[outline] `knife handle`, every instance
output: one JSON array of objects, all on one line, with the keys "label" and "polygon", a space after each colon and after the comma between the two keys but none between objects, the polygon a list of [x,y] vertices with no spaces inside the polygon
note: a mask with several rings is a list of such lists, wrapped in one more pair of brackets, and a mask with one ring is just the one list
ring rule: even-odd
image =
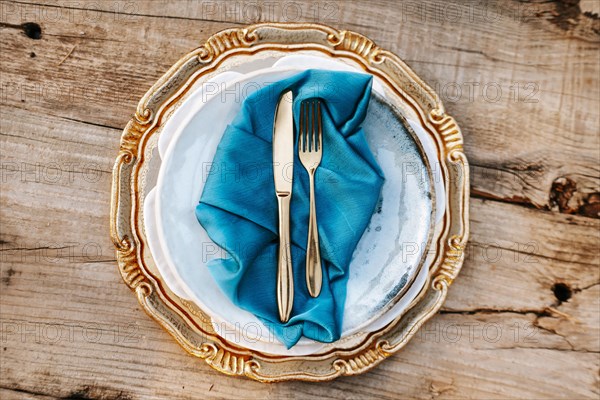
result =
[{"label": "knife handle", "polygon": [[289,320],[293,305],[294,289],[291,251],[290,228],[290,204],[291,194],[277,195],[279,210],[279,244],[278,259],[277,282],[277,296],[280,321],[284,323]]}]

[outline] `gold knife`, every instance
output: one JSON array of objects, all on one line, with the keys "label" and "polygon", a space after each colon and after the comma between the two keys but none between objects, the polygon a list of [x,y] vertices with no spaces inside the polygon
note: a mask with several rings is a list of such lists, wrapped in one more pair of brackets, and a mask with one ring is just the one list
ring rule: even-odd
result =
[{"label": "gold knife", "polygon": [[290,202],[292,194],[294,149],[294,133],[292,103],[293,96],[291,91],[286,91],[281,96],[276,109],[272,145],[273,143],[273,166],[275,190],[277,196],[279,213],[279,240],[277,282],[277,297],[280,320],[285,323],[289,320],[293,305],[294,289],[292,265],[290,231]]}]

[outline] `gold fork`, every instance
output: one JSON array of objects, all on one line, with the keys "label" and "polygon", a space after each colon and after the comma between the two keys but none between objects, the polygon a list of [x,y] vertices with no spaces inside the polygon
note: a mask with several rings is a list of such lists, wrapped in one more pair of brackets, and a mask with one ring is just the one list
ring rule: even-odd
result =
[{"label": "gold fork", "polygon": [[301,103],[300,118],[300,131],[298,135],[298,149],[300,161],[306,170],[309,176],[310,190],[310,210],[308,234],[308,239],[306,251],[306,281],[309,292],[312,297],[316,297],[320,294],[322,283],[322,272],[317,222],[315,199],[314,179],[315,173],[322,159],[322,138],[321,105],[319,100],[312,100]]}]

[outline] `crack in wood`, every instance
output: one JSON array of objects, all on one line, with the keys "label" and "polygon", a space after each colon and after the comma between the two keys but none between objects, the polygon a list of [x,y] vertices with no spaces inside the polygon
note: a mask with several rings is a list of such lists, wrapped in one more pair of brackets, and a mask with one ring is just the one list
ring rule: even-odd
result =
[{"label": "crack in wood", "polygon": [[163,15],[158,15],[135,13],[125,13],[114,10],[107,11],[95,7],[89,8],[74,7],[68,4],[79,4],[77,3],[65,3],[64,5],[48,4],[34,3],[17,1],[13,1],[14,3],[29,6],[33,6],[65,9],[83,11],[88,12],[92,11],[107,14],[119,15],[129,17],[141,17],[165,19],[183,20],[205,22],[212,22],[233,25],[246,26],[246,23],[226,20],[220,20],[204,18],[197,18]]},{"label": "crack in wood", "polygon": [[465,315],[488,314],[500,314],[507,313],[525,315],[532,314],[538,316],[550,316],[549,310],[541,309],[543,310],[535,309],[506,309],[484,308],[475,308],[467,310],[460,310],[454,309],[442,308],[439,312],[440,314],[457,315]]},{"label": "crack in wood", "polygon": [[73,247],[73,246],[52,247],[48,246],[42,246],[38,247],[27,247],[5,248],[0,248],[0,252],[11,251],[29,251],[48,250],[60,250],[67,249]]},{"label": "crack in wood", "polygon": [[28,395],[39,396],[51,398],[55,399],[59,399],[59,397],[43,392],[32,390],[34,389],[28,389],[17,387],[13,387],[2,384],[1,383],[0,388],[0,389]]},{"label": "crack in wood", "polygon": [[589,350],[583,349],[574,349],[570,348],[568,349],[562,348],[558,348],[542,346],[520,346],[516,345],[514,346],[503,346],[492,348],[475,348],[478,350],[483,350],[487,351],[488,350],[492,351],[521,349],[522,350],[543,350],[564,352],[596,354],[600,354],[600,351]]}]

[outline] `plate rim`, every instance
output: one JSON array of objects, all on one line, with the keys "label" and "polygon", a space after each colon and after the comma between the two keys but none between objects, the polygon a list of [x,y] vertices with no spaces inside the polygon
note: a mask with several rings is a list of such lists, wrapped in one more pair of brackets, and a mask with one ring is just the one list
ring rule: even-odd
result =
[{"label": "plate rim", "polygon": [[[226,29],[211,36],[206,43],[182,58],[155,83],[139,102],[136,112],[123,131],[118,155],[113,168],[110,226],[111,238],[116,248],[119,269],[125,282],[136,294],[144,310],[157,321],[190,353],[203,359],[212,367],[226,374],[246,376],[264,382],[294,380],[325,381],[344,375],[353,375],[365,372],[402,348],[414,334],[442,305],[449,287],[462,267],[468,232],[468,205],[469,187],[468,164],[463,148],[462,134],[455,120],[447,114],[438,96],[396,55],[377,46],[367,37],[351,31],[334,29],[325,25],[310,23],[262,23],[243,28]],[[156,131],[167,110],[183,97],[197,79],[215,70],[227,58],[236,54],[252,54],[270,49],[290,52],[300,49],[319,50],[331,56],[354,60],[368,72],[381,78],[407,106],[413,109],[422,125],[437,145],[441,171],[446,185],[446,215],[427,283],[412,308],[372,336],[377,336],[350,350],[336,351],[315,357],[306,356],[274,357],[246,350],[215,336],[204,315],[190,315],[182,306],[166,296],[162,283],[151,274],[143,263],[143,234],[139,229],[139,175],[149,137]]]}]

